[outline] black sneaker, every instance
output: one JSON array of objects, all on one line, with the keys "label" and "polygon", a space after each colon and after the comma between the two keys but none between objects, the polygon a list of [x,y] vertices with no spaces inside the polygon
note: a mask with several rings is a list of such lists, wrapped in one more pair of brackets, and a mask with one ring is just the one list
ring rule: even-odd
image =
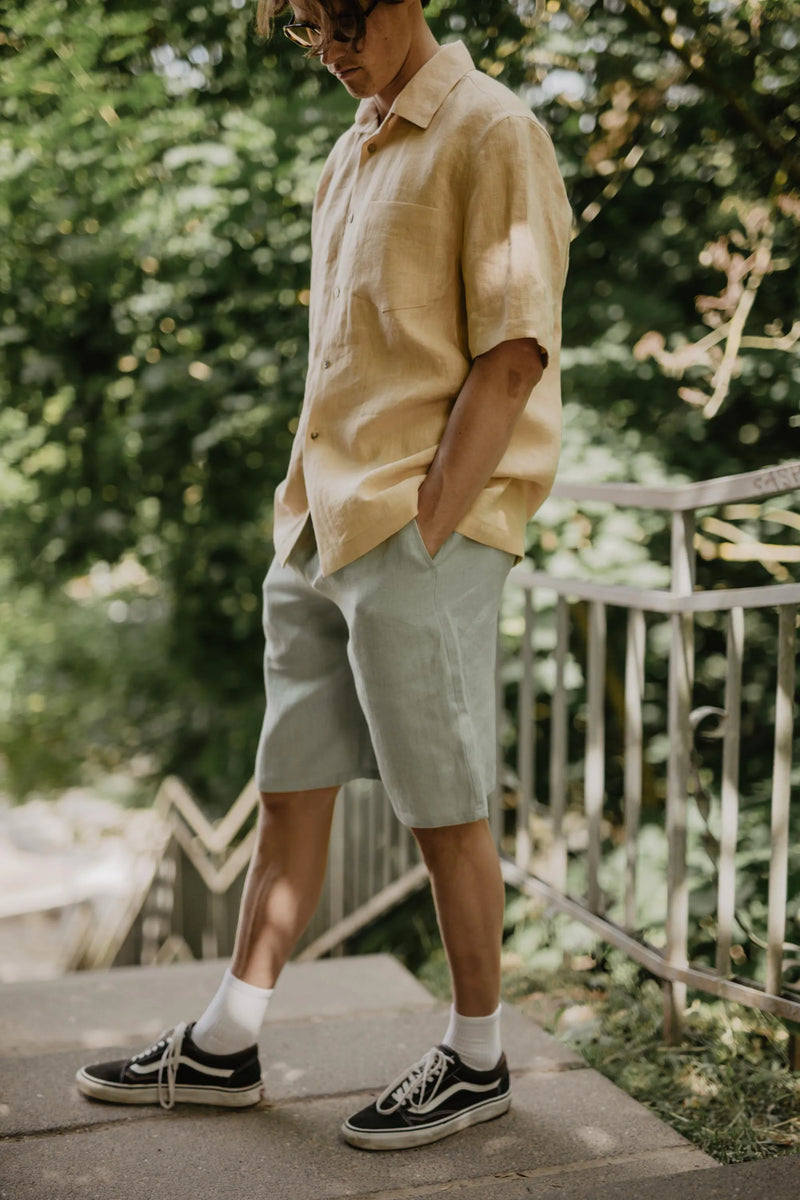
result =
[{"label": "black sneaker", "polygon": [[122,1104],[143,1104],[156,1103],[169,1110],[179,1101],[229,1107],[245,1107],[257,1103],[263,1094],[263,1089],[257,1044],[231,1055],[213,1055],[202,1050],[193,1043],[190,1036],[193,1025],[179,1024],[152,1046],[129,1059],[102,1063],[82,1068],[76,1074],[77,1089],[90,1098]]},{"label": "black sneaker", "polygon": [[508,1070],[504,1054],[492,1070],[480,1071],[469,1068],[452,1048],[441,1045],[432,1049],[418,1062],[389,1085],[376,1101],[345,1121],[341,1128],[345,1140],[355,1147],[372,1150],[390,1150],[428,1144],[470,1126],[499,1116],[509,1109],[511,1101]]}]

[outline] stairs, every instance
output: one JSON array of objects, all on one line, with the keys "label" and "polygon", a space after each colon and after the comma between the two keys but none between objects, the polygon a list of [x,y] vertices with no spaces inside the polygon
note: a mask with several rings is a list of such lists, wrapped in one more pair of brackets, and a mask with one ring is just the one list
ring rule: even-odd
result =
[{"label": "stairs", "polygon": [[390,956],[378,955],[289,964],[273,1001],[261,1043],[268,1103],[244,1112],[181,1106],[168,1114],[154,1107],[119,1107],[87,1101],[72,1086],[77,1066],[139,1049],[177,1021],[195,1017],[216,988],[224,964],[204,962],[72,974],[56,980],[0,985],[0,1200],[249,1200],[400,1200],[444,1196],[451,1200],[660,1200],[664,1198],[795,1200],[800,1186],[800,1157],[722,1168],[511,1007],[504,1011],[504,1044],[512,1069],[514,1104],[509,1115],[425,1148],[377,1154],[354,1150],[339,1140],[338,1124],[443,1036],[447,1012]]}]

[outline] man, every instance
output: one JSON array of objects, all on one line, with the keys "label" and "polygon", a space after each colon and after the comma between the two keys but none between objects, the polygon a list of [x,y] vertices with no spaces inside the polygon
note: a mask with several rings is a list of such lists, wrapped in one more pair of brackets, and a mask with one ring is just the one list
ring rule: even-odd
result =
[{"label": "man", "polygon": [[[451,1019],[442,1041],[341,1128],[347,1142],[371,1150],[421,1145],[506,1112],[510,1103],[508,1072],[500,1041],[500,956],[504,892],[497,854],[487,823],[487,798],[495,785],[494,660],[497,612],[506,573],[523,550],[524,525],[550,489],[558,454],[560,302],[566,268],[570,214],[549,138],[529,111],[502,85],[475,70],[463,44],[438,45],[425,21],[420,0],[294,0],[287,35],[321,60],[360,104],[353,125],[337,142],[323,170],[313,210],[309,361],[306,394],[286,479],[275,494],[275,558],[265,581],[267,707],[256,763],[261,798],[258,841],[247,877],[231,967],[206,1012],[129,1061],[86,1067],[77,1074],[80,1090],[94,1098],[129,1103],[252,1104],[262,1094],[256,1042],[272,988],[320,897],[336,789],[354,777],[382,778],[398,817],[413,829],[428,868],[453,984]],[[265,33],[287,0],[260,0],[259,27]]]}]

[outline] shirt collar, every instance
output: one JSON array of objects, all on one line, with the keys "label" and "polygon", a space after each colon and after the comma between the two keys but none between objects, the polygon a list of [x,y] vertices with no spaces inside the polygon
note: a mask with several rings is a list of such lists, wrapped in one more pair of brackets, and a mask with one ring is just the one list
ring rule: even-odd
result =
[{"label": "shirt collar", "polygon": [[[395,114],[425,129],[453,87],[466,74],[475,68],[469,52],[462,42],[444,44],[415,74],[396,98],[387,116]],[[355,123],[359,128],[374,127],[378,119],[377,107],[373,97],[362,101],[356,113]]]}]

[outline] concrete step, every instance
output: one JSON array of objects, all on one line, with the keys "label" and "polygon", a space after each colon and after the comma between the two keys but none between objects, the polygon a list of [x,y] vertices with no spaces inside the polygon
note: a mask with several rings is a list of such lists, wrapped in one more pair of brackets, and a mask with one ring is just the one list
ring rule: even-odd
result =
[{"label": "concrete step", "polygon": [[[715,1197],[722,1193],[686,1190],[733,1168],[721,1168],[511,1007],[504,1013],[504,1042],[512,1069],[514,1102],[510,1114],[430,1147],[374,1155],[354,1150],[339,1140],[338,1125],[443,1035],[447,1012],[394,959],[378,955],[288,966],[277,991],[260,1045],[269,1102],[242,1113],[184,1105],[167,1114],[154,1107],[121,1107],[90,1102],[78,1094],[72,1083],[76,1066],[138,1049],[176,1021],[194,1018],[216,988],[224,963],[202,963],[74,975],[60,980],[0,986],[0,1200],[135,1200],[168,1194],[174,1200],[256,1196],[274,1200],[407,1200],[444,1193],[462,1200],[515,1200],[519,1197],[608,1200],[663,1196],[655,1188],[671,1184],[670,1196]],[[769,1200],[783,1200],[777,1172]]]},{"label": "concrete step", "polygon": [[242,1114],[187,1108],[169,1114],[152,1111],[147,1119],[116,1121],[49,1136],[27,1137],[5,1143],[2,1155],[2,1175],[10,1200],[142,1200],[160,1196],[198,1200],[218,1200],[219,1196],[264,1197],[273,1200],[341,1200],[345,1197],[423,1196],[441,1191],[496,1200],[519,1195],[536,1195],[535,1187],[568,1181],[577,1195],[600,1197],[604,1185],[685,1172],[704,1158],[625,1097],[623,1102],[609,1083],[582,1071],[551,1075],[522,1074],[514,1079],[515,1101],[507,1116],[431,1146],[408,1151],[373,1154],[353,1150],[337,1137],[342,1119],[368,1101],[365,1093],[283,1104]]},{"label": "concrete step", "polygon": [[[159,967],[125,967],[104,971],[76,972],[53,980],[0,984],[0,1057],[33,1054],[48,1050],[134,1045],[156,1039],[164,1029],[199,1015],[216,989],[228,962],[202,961]],[[331,1016],[361,1015],[388,1010],[423,1011],[436,1007],[436,1000],[392,956],[379,954],[287,965],[268,1011],[268,1021],[321,1020]]]}]

